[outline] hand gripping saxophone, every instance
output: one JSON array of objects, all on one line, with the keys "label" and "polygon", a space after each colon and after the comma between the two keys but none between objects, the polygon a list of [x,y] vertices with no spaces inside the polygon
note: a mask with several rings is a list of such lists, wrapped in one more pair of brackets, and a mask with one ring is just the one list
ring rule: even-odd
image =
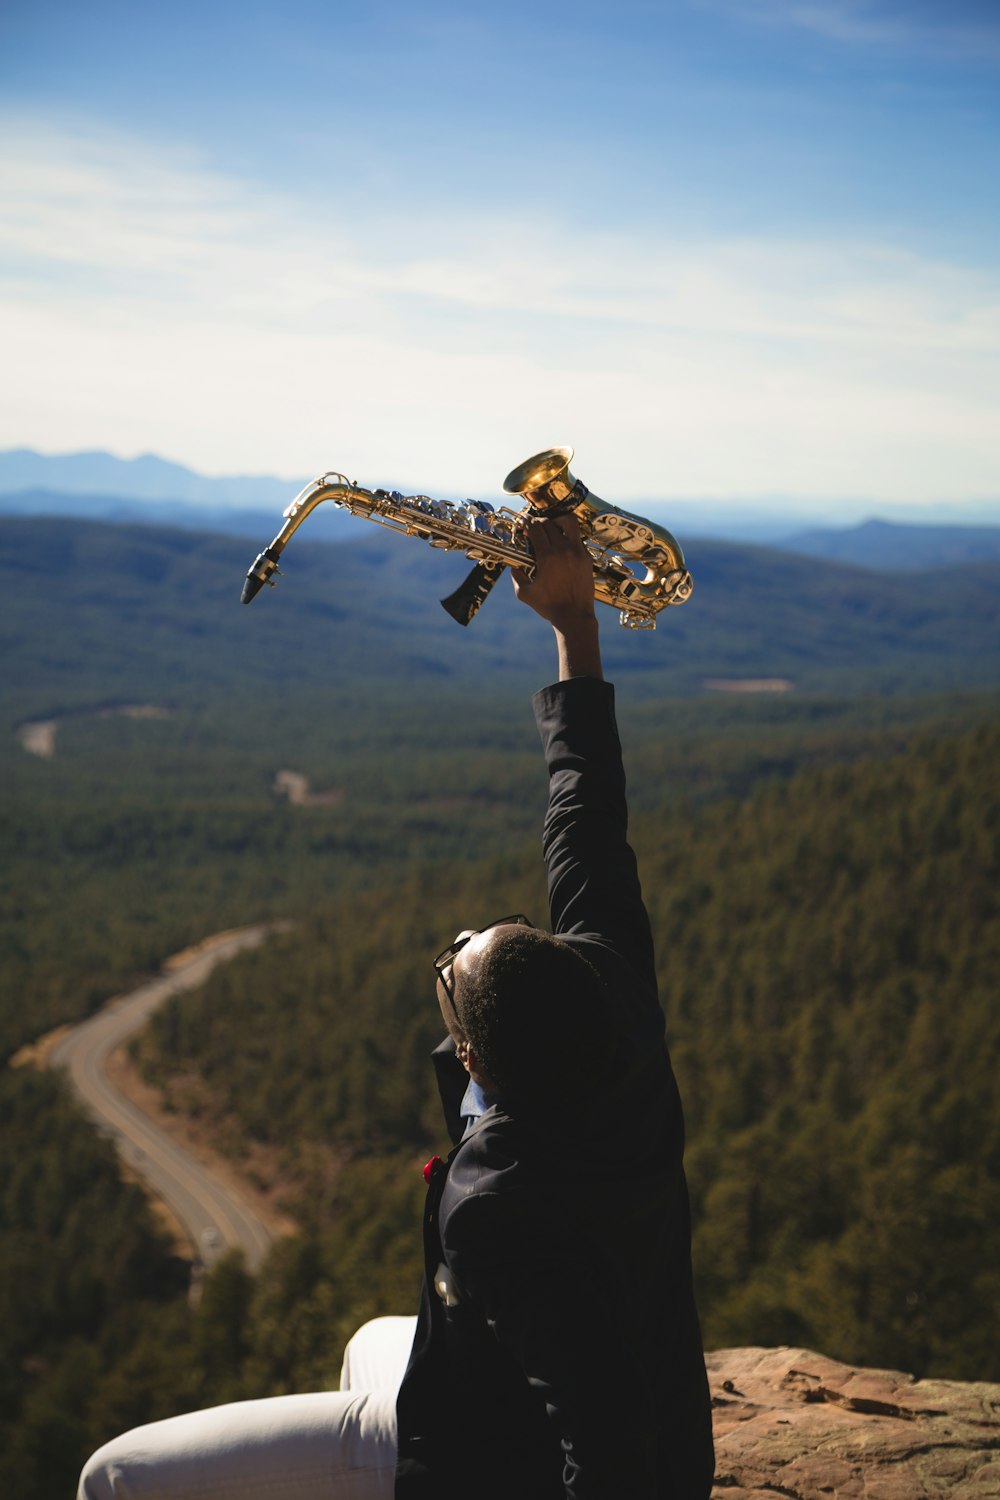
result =
[{"label": "hand gripping saxophone", "polygon": [[476,564],[462,585],[440,603],[461,625],[468,625],[507,566],[534,572],[534,557],[527,540],[525,520],[574,513],[593,563],[595,598],[619,609],[623,627],[654,629],[659,610],[686,602],[694,588],[679,544],[668,530],[601,500],[569,472],[572,448],[552,448],[535,455],[514,469],[504,481],[503,490],[526,501],[520,511],[472,500],[456,503],[380,489],[369,490],[333,471],[308,484],[284,511],[285,523],[271,544],[258,555],[248,572],[240,599],[248,604],[266,583],[272,586],[281,554],[294,532],[320,503],[329,500],[357,515],[406,535],[420,536],[436,548],[463,552]]}]

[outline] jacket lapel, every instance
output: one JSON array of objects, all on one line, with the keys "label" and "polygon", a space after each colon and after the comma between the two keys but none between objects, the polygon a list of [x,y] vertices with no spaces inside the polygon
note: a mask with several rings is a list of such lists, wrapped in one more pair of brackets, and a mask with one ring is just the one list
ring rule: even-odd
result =
[{"label": "jacket lapel", "polygon": [[468,1075],[457,1057],[454,1040],[449,1036],[430,1054],[434,1067],[447,1130],[453,1143],[459,1143],[464,1129],[460,1108],[468,1082]]}]

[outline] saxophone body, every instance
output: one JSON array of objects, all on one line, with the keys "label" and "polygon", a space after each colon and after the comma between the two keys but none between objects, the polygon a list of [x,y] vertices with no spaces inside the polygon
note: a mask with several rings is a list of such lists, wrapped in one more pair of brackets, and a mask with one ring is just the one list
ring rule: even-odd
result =
[{"label": "saxophone body", "polygon": [[513,566],[531,574],[535,566],[524,525],[526,518],[574,513],[594,566],[595,598],[618,609],[623,627],[653,629],[660,609],[687,601],[694,587],[679,544],[667,529],[601,500],[569,472],[573,449],[553,448],[533,456],[511,471],[504,482],[504,491],[525,500],[521,510],[474,500],[455,502],[364,487],[333,471],[308,484],[285,510],[283,528],[250,566],[240,599],[248,604],[266,583],[272,586],[282,552],[290,539],[317,506],[327,501],[402,534],[420,537],[436,548],[463,552],[476,564],[466,581],[441,604],[460,623],[468,625],[506,567]]}]

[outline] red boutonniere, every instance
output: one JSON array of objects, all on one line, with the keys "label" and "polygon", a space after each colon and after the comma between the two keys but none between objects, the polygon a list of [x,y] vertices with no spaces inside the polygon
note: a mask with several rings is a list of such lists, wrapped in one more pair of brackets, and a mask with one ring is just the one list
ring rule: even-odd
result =
[{"label": "red boutonniere", "polygon": [[426,1183],[430,1184],[434,1175],[438,1168],[442,1166],[442,1160],[439,1155],[434,1155],[428,1161],[423,1168],[423,1176]]}]

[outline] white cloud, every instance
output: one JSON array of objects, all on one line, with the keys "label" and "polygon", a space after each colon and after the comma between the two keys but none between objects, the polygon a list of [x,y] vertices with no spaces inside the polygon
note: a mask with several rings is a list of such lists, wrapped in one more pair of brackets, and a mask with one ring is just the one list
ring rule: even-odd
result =
[{"label": "white cloud", "polygon": [[711,7],[753,24],[784,27],[813,33],[824,39],[849,46],[912,51],[937,58],[948,57],[1000,62],[1000,22],[995,14],[988,14],[988,6],[969,5],[967,0],[952,0],[947,4],[926,0],[922,7],[907,0],[817,0],[707,0]]},{"label": "white cloud", "polygon": [[789,26],[816,32],[829,39],[847,43],[898,44],[910,35],[909,29],[885,14],[885,9],[874,7],[863,0],[796,0],[750,0],[750,4],[740,3],[737,12],[746,18],[760,23]]},{"label": "white cloud", "polygon": [[823,496],[861,494],[886,501],[1000,495],[1000,276],[991,271],[931,262],[893,246],[756,240],[698,243],[659,240],[648,230],[584,235],[429,207],[424,223],[342,222],[332,210],[255,187],[120,139],[33,134],[0,160],[0,308],[9,352],[0,389],[0,443],[61,450],[102,446],[121,453],[153,450],[211,472],[305,472],[340,466],[366,482],[495,495],[505,470],[529,452],[558,441],[576,443],[580,475],[608,500],[663,494]]}]

